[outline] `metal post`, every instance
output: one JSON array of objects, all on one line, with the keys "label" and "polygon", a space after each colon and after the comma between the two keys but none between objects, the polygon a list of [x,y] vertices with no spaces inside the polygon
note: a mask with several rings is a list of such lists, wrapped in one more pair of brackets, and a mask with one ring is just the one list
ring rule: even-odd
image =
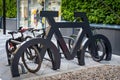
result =
[{"label": "metal post", "polygon": [[20,26],[20,0],[17,0],[17,28],[16,28],[17,30]]},{"label": "metal post", "polygon": [[28,0],[28,27],[30,27],[30,17],[31,19],[30,15],[31,16],[30,10],[30,6],[31,0]]},{"label": "metal post", "polygon": [[3,0],[3,34],[6,34],[6,3],[5,5],[6,0]]},{"label": "metal post", "polygon": [[[42,4],[43,8],[43,11],[47,10],[46,9],[46,0],[43,0],[44,4]],[[45,18],[44,28],[46,28],[46,20]]]}]

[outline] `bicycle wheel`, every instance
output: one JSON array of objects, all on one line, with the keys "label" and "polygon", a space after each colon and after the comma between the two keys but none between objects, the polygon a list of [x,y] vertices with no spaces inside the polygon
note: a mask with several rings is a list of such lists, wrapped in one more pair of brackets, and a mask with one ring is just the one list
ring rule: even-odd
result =
[{"label": "bicycle wheel", "polygon": [[98,62],[102,60],[103,60],[104,57],[106,53],[105,45],[102,39],[95,39],[94,43],[94,47],[91,51],[91,55],[93,59],[93,60]]},{"label": "bicycle wheel", "polygon": [[25,40],[29,40],[33,37],[30,36],[27,36],[26,35]]},{"label": "bicycle wheel", "polygon": [[72,34],[68,40],[68,46],[71,51],[71,49],[74,43],[77,36],[73,34],[73,36]]},{"label": "bicycle wheel", "polygon": [[10,39],[6,41],[6,49],[7,53],[8,53],[12,54],[16,49],[16,47],[17,49],[16,44],[12,43],[11,40],[12,39]]},{"label": "bicycle wheel", "polygon": [[8,65],[11,65],[11,56],[12,54],[16,49],[17,48],[16,45],[9,41],[12,39],[10,39],[6,41],[6,46],[5,46],[6,48],[6,52],[8,61]]},{"label": "bicycle wheel", "polygon": [[[105,53],[104,52],[105,60],[111,60],[112,56],[112,49],[111,44],[107,37],[103,35],[99,34],[95,34],[97,35],[94,35],[91,41],[94,42],[98,41],[101,40],[104,45],[104,50],[103,50]],[[94,45],[93,50],[95,47]],[[95,56],[96,58],[96,53]],[[95,40],[96,41],[94,41],[94,40]],[[94,56],[94,55],[93,54],[93,56]],[[103,58],[104,60],[104,57]]]},{"label": "bicycle wheel", "polygon": [[31,46],[29,47],[28,47],[22,56],[22,60],[24,65],[29,72],[34,73],[38,71],[40,69],[42,61],[41,58],[40,54],[36,46]]}]

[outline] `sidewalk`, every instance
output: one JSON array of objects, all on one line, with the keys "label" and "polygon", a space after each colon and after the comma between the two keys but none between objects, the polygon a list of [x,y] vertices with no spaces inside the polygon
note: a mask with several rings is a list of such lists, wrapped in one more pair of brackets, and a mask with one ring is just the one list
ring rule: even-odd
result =
[{"label": "sidewalk", "polygon": [[[20,74],[20,77],[14,78],[12,78],[10,68],[10,66],[7,66],[7,58],[5,48],[5,44],[6,40],[10,38],[10,36],[8,34],[4,35],[3,34],[1,30],[0,32],[0,80],[24,80],[22,79],[34,80],[34,78],[43,76],[47,76],[50,75],[48,76],[55,74],[63,73],[67,71],[74,70],[83,69],[96,66],[105,65],[116,65],[120,66],[120,56],[114,55],[113,56],[111,61],[103,61],[99,63],[92,60],[89,56],[85,57],[85,61],[86,65],[84,66],[79,66],[77,62],[77,61],[76,57],[74,60],[66,60],[65,58],[61,59],[61,66],[59,70],[55,70],[55,71],[51,69],[52,67],[51,62],[45,60],[43,61],[41,69],[36,73],[34,74],[28,72],[27,74]],[[30,79],[31,78],[33,79]]]}]

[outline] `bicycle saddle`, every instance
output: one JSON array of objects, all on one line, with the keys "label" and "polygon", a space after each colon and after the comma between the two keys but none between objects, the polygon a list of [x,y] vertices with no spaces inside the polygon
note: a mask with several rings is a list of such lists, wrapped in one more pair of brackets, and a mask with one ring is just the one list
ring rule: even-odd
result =
[{"label": "bicycle saddle", "polygon": [[8,32],[8,34],[16,34],[18,32],[16,31],[12,31]]}]

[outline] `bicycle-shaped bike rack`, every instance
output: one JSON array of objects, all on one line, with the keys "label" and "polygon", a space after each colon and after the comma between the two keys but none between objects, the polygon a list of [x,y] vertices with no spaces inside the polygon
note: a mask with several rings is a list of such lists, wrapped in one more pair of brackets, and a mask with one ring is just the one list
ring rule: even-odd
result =
[{"label": "bicycle-shaped bike rack", "polygon": [[[11,72],[13,77],[20,76],[19,72],[18,67],[19,60],[23,53],[28,47],[33,46],[39,44],[40,44],[43,46],[38,49],[40,53],[42,61],[45,55],[47,50],[49,49],[50,53],[51,51],[52,63],[53,69],[55,70],[60,68],[61,58],[61,56],[59,52],[57,47],[56,46],[51,40],[51,39],[54,34],[56,39],[58,43],[58,44],[62,50],[64,55],[66,59],[70,60],[75,58],[76,55],[78,60],[79,65],[85,65],[85,61],[84,59],[85,55],[85,51],[88,47],[89,48],[91,52],[91,56],[97,59],[96,55],[98,54],[97,48],[95,43],[96,43],[98,39],[102,40],[103,43],[105,48],[104,55],[105,53],[105,60],[111,60],[111,53],[112,55],[111,45],[108,39],[103,35],[98,34],[94,35],[93,35],[91,30],[85,13],[78,12],[74,13],[75,17],[80,17],[82,20],[82,22],[55,22],[54,17],[56,17],[58,16],[58,12],[54,11],[42,11],[41,14],[42,17],[46,17],[47,21],[50,26],[45,38],[38,38],[40,37],[33,38],[26,42],[22,44],[21,44],[20,48],[19,48],[14,56],[11,67]],[[71,49],[69,50],[65,42],[59,29],[60,28],[74,28],[72,27],[77,28],[81,28],[83,29],[82,32],[79,32],[75,41]],[[89,37],[85,44],[81,47],[81,45],[85,36]]]}]

